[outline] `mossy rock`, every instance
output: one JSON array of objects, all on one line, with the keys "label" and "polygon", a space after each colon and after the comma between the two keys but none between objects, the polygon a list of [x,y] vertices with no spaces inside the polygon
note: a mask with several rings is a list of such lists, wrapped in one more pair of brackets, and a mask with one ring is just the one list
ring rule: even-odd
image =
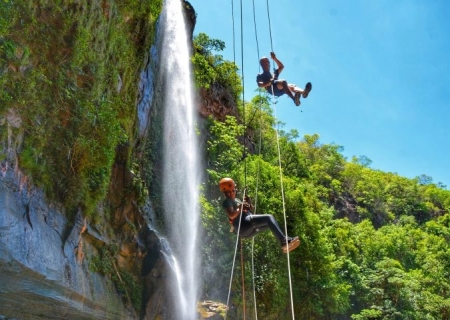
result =
[{"label": "mossy rock", "polygon": [[227,307],[226,305],[219,302],[212,301],[208,300],[204,301],[201,301],[197,303],[197,310],[199,314],[199,319],[217,320],[221,320],[225,319],[225,315]]}]

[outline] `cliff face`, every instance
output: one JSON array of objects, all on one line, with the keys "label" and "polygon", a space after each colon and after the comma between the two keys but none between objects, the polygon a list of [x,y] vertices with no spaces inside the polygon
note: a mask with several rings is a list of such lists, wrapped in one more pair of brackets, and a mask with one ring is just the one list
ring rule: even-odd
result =
[{"label": "cliff face", "polygon": [[237,107],[232,94],[229,89],[218,83],[212,83],[208,89],[201,88],[199,92],[199,112],[203,117],[211,116],[215,119],[222,120],[228,115],[238,117]]},{"label": "cliff face", "polygon": [[[7,51],[0,51],[0,114],[1,146],[0,197],[0,317],[32,319],[153,319],[170,314],[168,305],[166,256],[170,256],[170,251],[151,226],[156,223],[148,196],[148,190],[141,176],[139,143],[148,126],[149,111],[151,106],[152,70],[146,67],[153,58],[149,50],[154,30],[155,13],[159,12],[161,1],[152,1],[135,4],[95,1],[89,3],[77,2],[67,6],[38,1],[32,4],[25,1],[9,2],[0,7],[0,46]],[[134,77],[141,71],[141,82]],[[134,120],[140,119],[135,130]],[[103,162],[105,167],[93,167]]]},{"label": "cliff face", "polygon": [[0,288],[0,315],[28,319],[51,319],[56,315],[69,319],[135,319],[135,312],[130,308],[125,307],[111,282],[100,274],[90,271],[85,255],[91,256],[96,250],[94,243],[107,241],[98,231],[89,227],[85,219],[78,215],[71,224],[58,208],[47,204],[42,192],[28,184],[24,175],[10,168],[4,171],[0,183]]},{"label": "cliff face", "polygon": [[[28,2],[9,3],[0,9],[2,26],[9,25],[8,31],[0,30],[0,44],[11,51],[1,53],[0,71],[2,88],[0,94],[1,165],[0,174],[0,316],[28,319],[145,319],[170,318],[175,305],[167,289],[171,271],[169,246],[159,236],[155,226],[162,227],[157,212],[162,204],[158,203],[159,182],[158,163],[147,163],[162,143],[158,138],[160,109],[153,107],[154,79],[157,71],[158,51],[151,43],[155,30],[145,18],[155,14],[157,2],[149,0],[137,8],[110,2],[74,3],[65,8],[40,0],[30,7]],[[199,113],[222,120],[227,114],[238,115],[231,93],[216,83],[207,90],[200,90]],[[115,46],[124,50],[121,36],[131,38],[135,57],[142,59],[122,64],[123,53],[114,51]],[[196,17],[194,8],[185,0],[185,14],[193,32]],[[120,129],[126,133],[127,141],[115,137]],[[88,166],[102,161],[104,167]],[[151,13],[144,14],[147,7],[153,7]],[[113,133],[112,139],[102,141]]]},{"label": "cliff face", "polygon": [[26,178],[14,165],[14,161],[5,161],[0,182],[0,250],[0,315],[28,319],[52,319],[56,316],[66,319],[152,319],[170,314],[171,304],[167,301],[172,301],[167,291],[170,268],[167,268],[166,256],[170,256],[170,251],[154,231],[149,228],[150,204],[136,207],[132,196],[128,199],[113,198],[113,195],[122,194],[133,178],[132,174],[123,170],[119,163],[114,166],[109,203],[117,208],[110,220],[94,224],[84,217],[81,212],[69,220],[62,208],[47,204],[46,198],[41,191],[28,183]]}]

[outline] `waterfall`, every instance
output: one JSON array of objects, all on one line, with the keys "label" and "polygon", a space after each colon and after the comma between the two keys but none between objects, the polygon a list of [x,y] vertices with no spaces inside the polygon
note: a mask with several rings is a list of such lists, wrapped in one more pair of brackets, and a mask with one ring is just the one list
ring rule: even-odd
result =
[{"label": "waterfall", "polygon": [[180,308],[178,318],[190,320],[196,318],[196,306],[199,285],[198,280],[199,258],[197,240],[199,217],[199,195],[200,175],[201,171],[198,152],[198,137],[196,133],[196,117],[197,113],[194,102],[193,84],[190,60],[190,47],[189,43],[190,35],[188,35],[181,0],[165,0],[163,12],[161,16],[160,26],[162,34],[160,46],[160,83],[164,102],[163,143],[163,178],[162,182],[164,207],[167,235],[177,267],[173,269],[177,279],[171,283],[178,283],[178,288],[172,288],[173,296],[182,299],[176,305]]}]

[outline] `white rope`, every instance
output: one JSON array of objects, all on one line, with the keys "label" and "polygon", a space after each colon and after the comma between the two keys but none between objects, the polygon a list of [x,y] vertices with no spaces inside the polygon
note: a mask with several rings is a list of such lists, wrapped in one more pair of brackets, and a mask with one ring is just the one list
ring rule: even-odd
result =
[{"label": "white rope", "polygon": [[[285,235],[286,246],[288,244],[286,209],[284,192],[282,168],[281,161],[281,155],[279,137],[278,126],[276,129],[277,144],[279,165],[281,190],[282,194]],[[241,206],[241,211],[239,217],[239,223],[238,227],[234,254],[227,300],[227,307],[224,319],[226,320],[228,309],[234,270],[240,231],[243,206]],[[290,264],[290,257],[289,250],[287,250],[287,257],[289,281],[291,306],[292,315],[292,319],[295,320],[293,297],[292,282]],[[257,312],[256,295],[254,271],[254,236],[252,239],[252,271],[253,291],[255,314],[255,319],[257,320]],[[269,26],[269,31],[272,53],[273,51],[273,43],[271,26],[269,5],[268,0],[266,1]],[[259,179],[259,173],[260,169],[259,164],[260,158],[258,159],[256,189],[255,204],[255,214],[256,212]],[[259,57],[259,48],[256,27],[255,11],[254,6],[254,0],[253,2],[253,9],[255,29],[255,34],[258,50],[258,59]],[[242,0],[241,1],[241,50],[243,51],[243,45],[242,24],[243,20],[242,15]],[[262,140],[261,125],[262,127],[261,113],[260,115],[260,134],[259,155],[260,155]],[[275,103],[273,103],[274,92],[273,83],[272,84],[272,101],[275,119],[276,119],[276,112]],[[234,45],[234,15],[233,0],[232,0],[233,30],[233,49],[235,52]],[[244,78],[243,71],[243,53],[242,56],[242,83]],[[244,90],[243,93],[244,116],[245,118],[245,111]],[[245,199],[246,193],[246,189],[244,189],[243,199]],[[272,60],[273,65],[276,63]]]},{"label": "white rope", "polygon": [[[261,109],[259,115],[260,120],[259,131],[259,145],[258,156],[259,154],[257,165],[257,172],[256,185],[255,196],[254,213],[256,214],[257,211],[258,197],[259,180],[260,176],[260,163],[261,159],[260,154],[261,154],[262,136],[262,132],[261,128],[262,126],[262,122]],[[254,266],[254,236],[252,239],[252,249],[251,253],[252,259],[252,272],[253,292],[253,296],[255,315],[255,320],[259,319],[258,318],[257,308],[256,295],[255,277]]]},{"label": "white rope", "polygon": [[[237,249],[239,240],[239,236],[241,224],[242,215],[243,209],[243,205],[241,205],[240,215],[238,216],[239,222],[236,239],[235,250],[234,254],[232,267],[231,272],[229,287],[227,301],[227,306],[224,320],[228,319],[227,318],[227,315],[231,290],[233,276],[235,264],[236,257],[237,253]],[[243,197],[245,200],[246,193],[246,189],[244,189]]]},{"label": "white rope", "polygon": [[[259,180],[260,176],[260,166],[261,140],[262,142],[261,135],[262,137],[261,128],[261,121],[262,123],[261,116],[261,112],[260,115],[260,128],[259,132],[260,134],[259,149],[258,153],[259,157],[258,156],[257,170],[256,185],[255,194],[254,213],[255,215],[257,211],[258,197]],[[258,320],[257,306],[256,297],[255,274],[254,267],[254,237],[252,237],[251,264],[252,262],[252,273],[253,295],[254,308],[255,316],[255,320]]]},{"label": "white rope", "polygon": [[[276,132],[277,144],[279,165],[280,177],[280,182],[282,195],[283,207],[284,222],[285,228],[285,237],[286,245],[288,246],[287,221],[286,216],[285,199],[284,192],[283,179],[281,159],[281,153],[280,148],[278,127],[277,125]],[[293,297],[292,282],[290,264],[290,259],[289,248],[287,251],[287,257],[288,269],[289,281],[290,293],[291,307],[292,319],[295,320],[294,306]],[[274,52],[273,46],[272,31],[270,18],[269,1],[267,0],[266,3],[268,20],[269,24],[269,30],[271,46],[272,52]],[[275,103],[273,103],[274,93],[274,85],[272,81],[272,102],[274,113],[275,120],[277,118],[276,114],[276,110]],[[273,58],[272,60],[273,66],[275,66],[275,62]]]},{"label": "white rope", "polygon": [[252,239],[252,273],[253,291],[254,306],[255,314],[255,320],[259,319],[258,318],[257,311],[256,294],[255,281],[254,273],[255,275],[254,268],[254,236]]},{"label": "white rope", "polygon": [[[279,139],[278,127],[277,125],[276,134],[277,139],[278,157],[279,162],[280,182],[282,195],[283,209],[284,219],[285,233],[285,237],[286,245],[288,246],[287,222],[286,215],[285,201],[283,181],[283,177],[281,159],[281,155]],[[288,271],[289,279],[290,295],[291,305],[292,319],[295,320],[292,285],[291,273],[290,264],[290,259],[289,248],[287,251],[287,257]],[[274,103],[273,105],[274,112],[275,120],[276,118],[276,108]]]}]

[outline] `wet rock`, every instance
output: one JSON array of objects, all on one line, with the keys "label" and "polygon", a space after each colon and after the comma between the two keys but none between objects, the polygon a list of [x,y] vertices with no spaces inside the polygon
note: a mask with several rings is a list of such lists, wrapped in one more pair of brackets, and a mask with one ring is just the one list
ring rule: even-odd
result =
[{"label": "wet rock", "polygon": [[50,319],[56,314],[67,319],[136,319],[134,311],[123,304],[113,284],[100,274],[90,271],[84,256],[84,251],[92,251],[90,243],[86,237],[88,230],[86,220],[79,215],[70,223],[62,212],[53,206],[48,205],[41,191],[24,183],[23,175],[9,168],[0,179],[0,314],[10,318],[15,317],[23,319]]},{"label": "wet rock", "polygon": [[192,40],[193,34],[196,23],[196,19],[197,15],[194,8],[190,3],[189,1],[183,1],[183,6],[185,18],[188,29],[188,33],[190,36],[192,42]]},{"label": "wet rock", "polygon": [[207,300],[208,301],[204,301],[198,302],[197,307],[198,312],[199,316],[199,319],[217,320],[221,320],[225,319],[225,315],[226,311],[227,308],[225,304],[213,301]]},{"label": "wet rock", "polygon": [[205,117],[209,116],[213,116],[214,119],[220,120],[224,120],[227,115],[238,117],[237,107],[234,98],[229,89],[217,83],[213,83],[208,90],[203,88],[200,91],[200,96],[198,108],[200,114]]}]

